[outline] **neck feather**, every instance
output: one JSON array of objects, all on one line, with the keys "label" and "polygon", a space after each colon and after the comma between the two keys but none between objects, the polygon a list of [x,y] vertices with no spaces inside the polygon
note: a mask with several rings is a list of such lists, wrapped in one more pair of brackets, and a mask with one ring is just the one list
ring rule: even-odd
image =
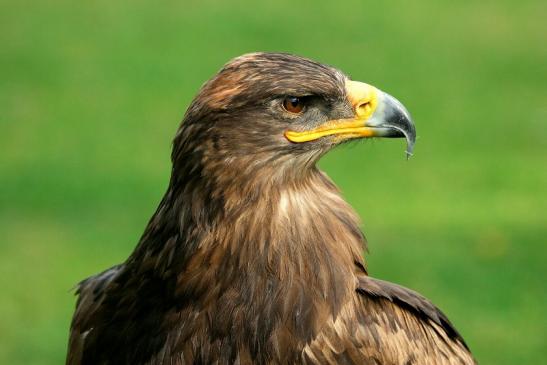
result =
[{"label": "neck feather", "polygon": [[[208,184],[197,184],[194,189],[172,184],[148,226],[138,246],[127,262],[134,273],[143,271],[172,282],[173,298],[183,306],[190,302],[203,301],[234,308],[223,308],[222,313],[238,313],[238,309],[258,313],[259,321],[271,322],[270,318],[278,318],[288,326],[289,332],[299,339],[309,339],[328,316],[335,317],[356,287],[356,272],[365,270],[363,260],[364,240],[358,225],[358,219],[349,206],[341,197],[331,180],[314,167],[304,179],[280,185],[261,186],[260,194],[246,197],[237,193],[237,199],[220,193]],[[271,331],[249,328],[250,332],[267,334],[273,331],[272,323]],[[229,326],[248,326],[246,323],[233,323],[235,316]]]}]

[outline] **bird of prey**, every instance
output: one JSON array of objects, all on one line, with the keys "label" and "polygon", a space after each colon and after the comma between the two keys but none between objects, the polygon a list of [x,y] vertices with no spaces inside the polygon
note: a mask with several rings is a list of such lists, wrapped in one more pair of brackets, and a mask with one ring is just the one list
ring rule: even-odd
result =
[{"label": "bird of prey", "polygon": [[79,296],[70,331],[67,364],[411,364],[428,365],[476,363],[460,335],[441,311],[417,292],[369,276],[363,257],[365,242],[356,214],[341,196],[336,186],[316,165],[320,157],[336,146],[352,139],[378,137],[406,137],[408,154],[412,153],[416,133],[408,112],[395,98],[368,84],[354,81],[337,69],[299,56],[279,53],[251,53],[233,59],[204,84],[187,111],[173,141],[171,178],[167,190],[135,249],[124,263],[82,281],[76,290]]}]

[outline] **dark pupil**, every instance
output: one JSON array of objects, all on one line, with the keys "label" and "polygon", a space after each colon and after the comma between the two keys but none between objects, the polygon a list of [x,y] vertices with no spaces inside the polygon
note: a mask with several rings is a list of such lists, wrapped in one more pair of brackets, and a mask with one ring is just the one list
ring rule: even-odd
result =
[{"label": "dark pupil", "polygon": [[289,101],[291,105],[291,106],[296,108],[299,104],[299,102],[300,102],[298,98],[294,97],[293,97],[289,99]]}]

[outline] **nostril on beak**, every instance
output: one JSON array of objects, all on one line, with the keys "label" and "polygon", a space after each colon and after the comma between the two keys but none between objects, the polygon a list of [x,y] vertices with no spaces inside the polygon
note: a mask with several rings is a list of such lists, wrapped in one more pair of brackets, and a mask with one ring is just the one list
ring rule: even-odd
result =
[{"label": "nostril on beak", "polygon": [[356,107],[356,114],[360,117],[364,117],[369,116],[372,110],[372,105],[370,101],[362,101],[364,102],[360,102]]}]

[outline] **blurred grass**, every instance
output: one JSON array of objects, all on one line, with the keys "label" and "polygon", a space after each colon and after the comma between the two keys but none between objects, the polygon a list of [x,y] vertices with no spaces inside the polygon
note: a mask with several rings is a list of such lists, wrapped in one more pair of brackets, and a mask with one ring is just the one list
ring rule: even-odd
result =
[{"label": "blurred grass", "polygon": [[227,60],[242,53],[259,50],[295,52],[337,66],[356,79],[374,84],[401,99],[414,115],[419,135],[415,158],[405,162],[402,141],[364,142],[333,151],[321,163],[362,217],[371,249],[368,258],[371,274],[418,290],[443,308],[467,340],[481,364],[541,364],[547,355],[545,266],[547,259],[547,168],[547,24],[544,20],[547,7],[542,1],[513,1],[330,2],[306,1],[298,4],[283,0],[269,3],[208,1],[166,2],[73,2],[56,0],[47,2],[12,1],[0,3],[0,269],[0,364],[62,364],[74,299],[69,290],[80,279],[123,260],[129,254],[160,199],[168,181],[170,142],[184,111],[199,86]]}]

